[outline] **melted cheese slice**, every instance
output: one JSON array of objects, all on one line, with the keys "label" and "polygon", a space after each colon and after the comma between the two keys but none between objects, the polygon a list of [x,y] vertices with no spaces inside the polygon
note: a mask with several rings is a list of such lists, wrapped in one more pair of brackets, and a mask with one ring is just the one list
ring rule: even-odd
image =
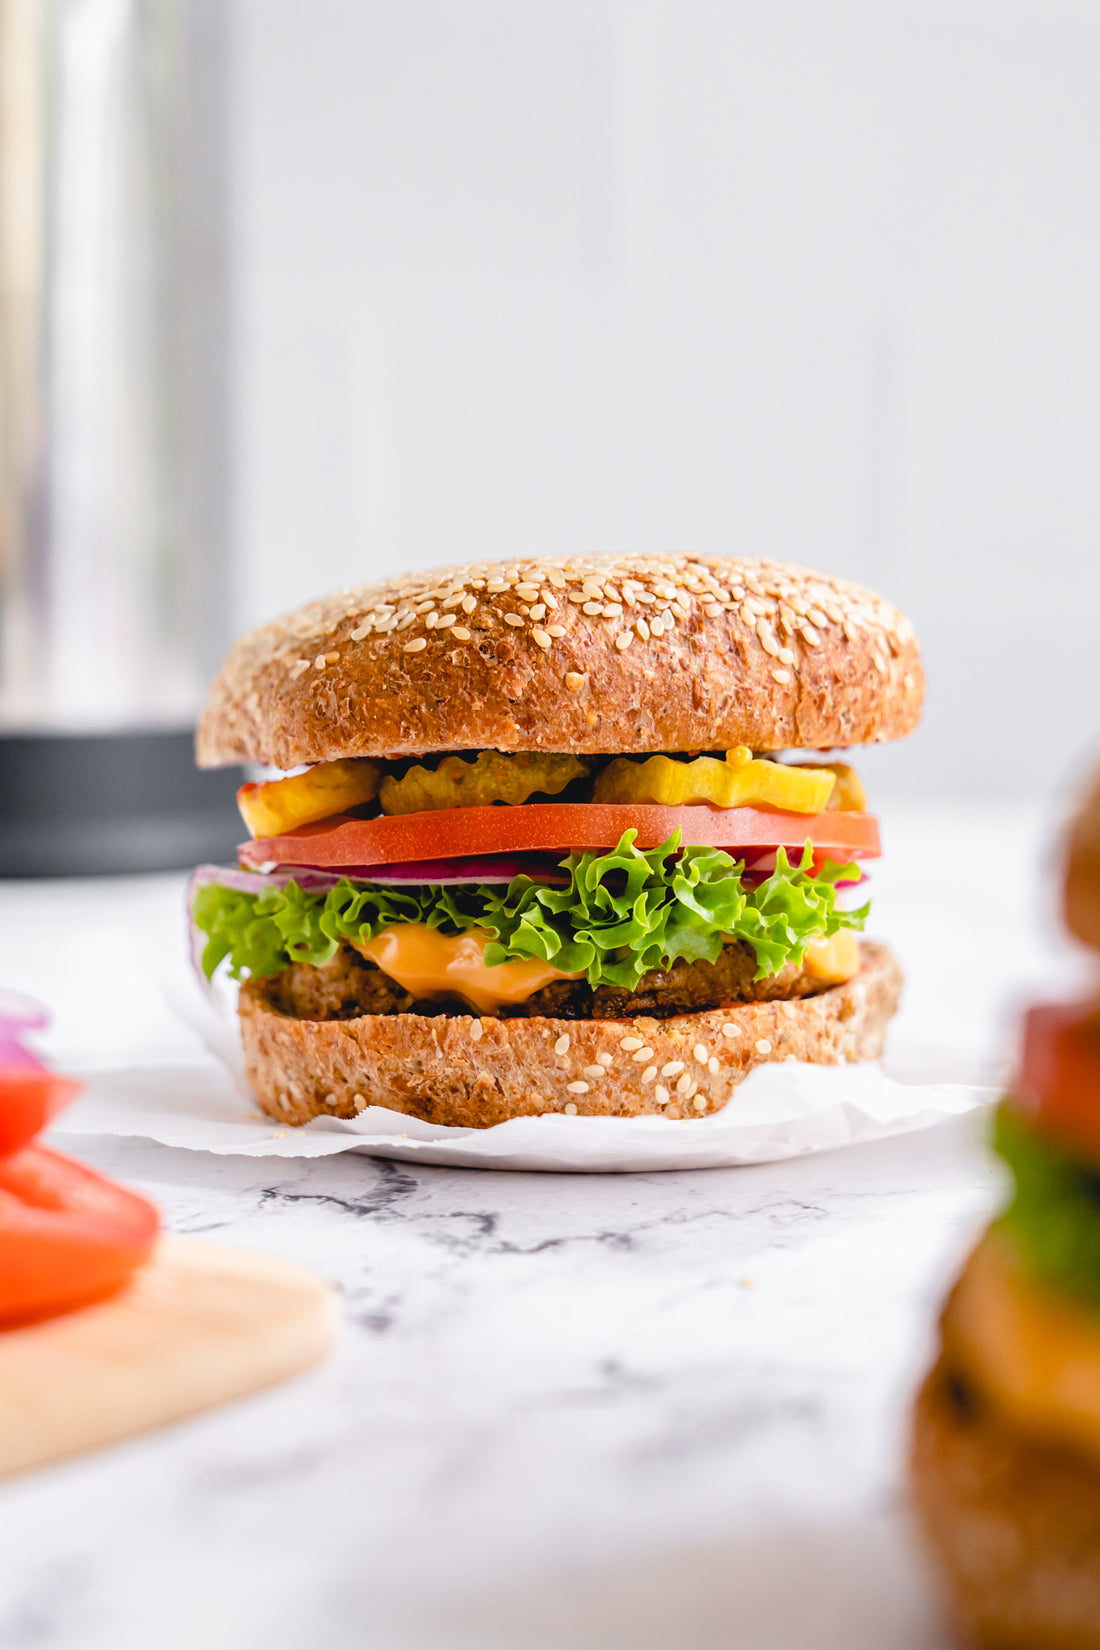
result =
[{"label": "melted cheese slice", "polygon": [[944,1341],[949,1353],[1011,1420],[1022,1427],[1100,1459],[1100,1313],[1038,1286],[1019,1273],[1011,1247],[996,1232],[986,1236],[971,1258],[950,1301],[944,1320]]},{"label": "melted cheese slice", "polygon": [[393,925],[382,930],[374,939],[357,947],[360,953],[417,998],[460,997],[481,1013],[492,1014],[502,1005],[521,1003],[538,990],[558,979],[582,979],[582,974],[564,972],[540,960],[514,960],[492,966],[485,964],[484,951],[490,936],[473,931],[458,935],[443,935],[422,923]]},{"label": "melted cheese slice", "polygon": [[838,984],[847,980],[857,973],[860,967],[860,955],[857,937],[851,930],[840,930],[829,938],[810,941],[805,948],[803,966],[806,972],[814,978],[827,983]]}]

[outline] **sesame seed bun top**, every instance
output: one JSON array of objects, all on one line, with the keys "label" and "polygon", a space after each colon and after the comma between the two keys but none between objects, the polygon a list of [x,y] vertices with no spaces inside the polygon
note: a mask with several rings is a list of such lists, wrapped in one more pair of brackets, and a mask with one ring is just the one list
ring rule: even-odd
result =
[{"label": "sesame seed bun top", "polygon": [[1100,774],[1092,784],[1074,820],[1069,832],[1064,897],[1065,920],[1071,932],[1086,945],[1100,950]]},{"label": "sesame seed bun top", "polygon": [[394,757],[466,749],[592,753],[837,747],[902,738],[916,727],[923,697],[923,676],[912,628],[893,606],[857,585],[793,566],[745,558],[675,555],[521,560],[431,570],[336,593],[259,627],[236,643],[213,685],[198,731],[197,756],[202,767],[249,761],[281,768],[352,756]]}]

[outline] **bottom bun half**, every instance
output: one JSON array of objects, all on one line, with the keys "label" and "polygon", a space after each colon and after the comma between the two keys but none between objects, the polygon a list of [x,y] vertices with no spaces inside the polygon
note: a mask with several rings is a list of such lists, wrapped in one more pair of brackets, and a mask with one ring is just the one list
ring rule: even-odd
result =
[{"label": "bottom bun half", "polygon": [[941,1359],[924,1384],[916,1404],[911,1451],[911,1479],[916,1510],[928,1545],[947,1580],[950,1607],[963,1642],[987,1650],[1100,1650],[1100,1474],[1090,1461],[1021,1432],[1005,1420]]},{"label": "bottom bun half", "polygon": [[374,1104],[441,1125],[483,1129],[518,1116],[567,1111],[594,1116],[698,1118],[720,1110],[749,1072],[761,1063],[794,1060],[833,1065],[878,1058],[900,993],[901,969],[886,946],[863,941],[860,970],[849,981],[807,998],[741,1004],[663,1019],[586,1020],[399,1014],[324,1020],[299,1019],[280,1013],[270,1004],[261,979],[241,988],[240,1015],[247,1073],[261,1108],[281,1123],[302,1124],[321,1114],[350,1118]]}]

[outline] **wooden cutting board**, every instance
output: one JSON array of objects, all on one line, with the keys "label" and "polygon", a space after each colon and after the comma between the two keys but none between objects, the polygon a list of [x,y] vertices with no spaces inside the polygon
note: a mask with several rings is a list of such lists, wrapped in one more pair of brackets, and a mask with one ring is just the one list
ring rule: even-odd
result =
[{"label": "wooden cutting board", "polygon": [[159,1243],[153,1258],[123,1293],[104,1303],[32,1326],[0,1332],[0,1475],[23,1471],[172,1422],[290,1377],[322,1359],[333,1345],[338,1318],[335,1293],[321,1277],[291,1262],[166,1235]]}]

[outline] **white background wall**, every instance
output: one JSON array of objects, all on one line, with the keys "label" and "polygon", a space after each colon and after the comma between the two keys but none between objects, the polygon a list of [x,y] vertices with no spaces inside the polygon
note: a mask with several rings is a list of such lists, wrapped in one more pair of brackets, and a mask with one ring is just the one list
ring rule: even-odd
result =
[{"label": "white background wall", "polygon": [[991,795],[1059,786],[1100,739],[1100,6],[1089,0],[395,0],[235,0],[234,191],[241,622],[255,620],[329,587],[410,566],[524,552],[697,549],[783,557],[863,579],[908,610],[923,641],[931,684],[923,732],[873,763],[883,788]]}]

